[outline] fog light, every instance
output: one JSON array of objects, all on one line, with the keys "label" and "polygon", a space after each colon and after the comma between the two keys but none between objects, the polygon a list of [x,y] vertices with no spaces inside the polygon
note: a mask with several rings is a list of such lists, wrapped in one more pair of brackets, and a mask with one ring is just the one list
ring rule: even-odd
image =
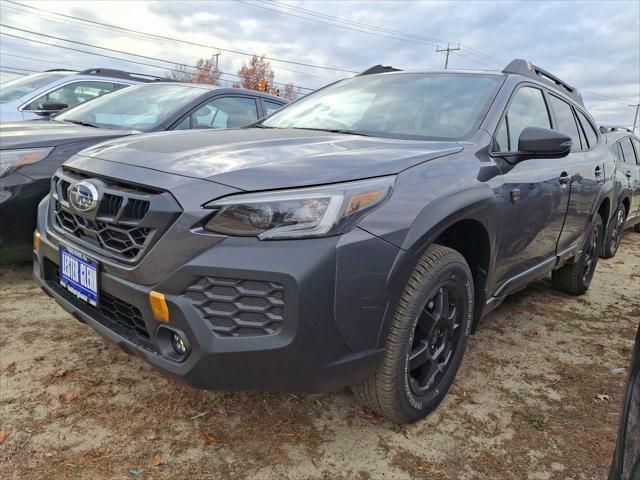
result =
[{"label": "fog light", "polygon": [[35,251],[38,252],[40,251],[40,245],[41,237],[40,233],[36,231],[34,234],[33,242],[33,246]]},{"label": "fog light", "polygon": [[185,341],[178,333],[173,333],[172,338],[172,345],[176,353],[180,355],[184,355],[186,353],[187,349]]}]

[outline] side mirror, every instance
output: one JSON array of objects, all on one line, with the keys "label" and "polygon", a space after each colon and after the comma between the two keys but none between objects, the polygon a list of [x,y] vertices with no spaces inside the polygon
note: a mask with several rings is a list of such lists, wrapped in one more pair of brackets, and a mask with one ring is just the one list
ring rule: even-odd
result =
[{"label": "side mirror", "polygon": [[68,108],[68,106],[66,103],[53,101],[51,102],[47,102],[43,104],[41,109],[35,112],[39,115],[44,116],[48,116],[52,114]]},{"label": "side mirror", "polygon": [[518,142],[518,151],[508,152],[496,152],[491,155],[496,156],[504,157],[510,162],[515,163],[523,160],[537,158],[561,158],[567,156],[571,151],[573,140],[568,136],[555,130],[545,128],[533,127],[526,127],[520,134]]},{"label": "side mirror", "polygon": [[550,129],[534,127],[527,127],[521,133],[518,143],[518,148],[519,152],[527,156],[538,158],[559,158],[567,156],[571,152],[572,144],[572,139],[568,136],[560,132]]}]

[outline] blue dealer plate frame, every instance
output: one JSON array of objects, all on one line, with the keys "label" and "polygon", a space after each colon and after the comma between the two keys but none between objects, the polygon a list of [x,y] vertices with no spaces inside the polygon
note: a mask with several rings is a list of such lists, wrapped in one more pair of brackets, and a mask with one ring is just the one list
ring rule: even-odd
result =
[{"label": "blue dealer plate frame", "polygon": [[99,298],[99,263],[89,258],[85,255],[68,247],[60,245],[59,249],[60,257],[60,263],[59,267],[60,275],[59,284],[78,298],[93,306],[98,306]]}]

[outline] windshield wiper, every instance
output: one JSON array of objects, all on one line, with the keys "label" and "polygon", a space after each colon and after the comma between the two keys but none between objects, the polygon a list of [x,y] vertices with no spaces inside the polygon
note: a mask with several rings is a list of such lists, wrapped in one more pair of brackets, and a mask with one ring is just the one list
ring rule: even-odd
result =
[{"label": "windshield wiper", "polygon": [[299,129],[315,131],[323,131],[331,133],[344,134],[348,135],[371,136],[371,135],[361,132],[352,130],[344,129],[332,129],[322,128],[300,127],[289,127],[295,129]]},{"label": "windshield wiper", "polygon": [[76,120],[72,120],[64,119],[66,120],[61,120],[66,123],[70,123],[79,125],[86,126],[94,128],[100,128],[100,127],[96,125],[89,122],[82,121]]}]

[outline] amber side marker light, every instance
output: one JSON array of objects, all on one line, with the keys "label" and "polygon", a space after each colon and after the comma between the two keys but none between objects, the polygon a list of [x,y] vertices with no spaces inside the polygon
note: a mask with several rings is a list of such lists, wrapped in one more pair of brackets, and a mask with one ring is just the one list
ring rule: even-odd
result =
[{"label": "amber side marker light", "polygon": [[166,323],[170,320],[168,307],[165,298],[164,294],[152,290],[149,294],[149,299],[152,311],[155,319]]},{"label": "amber side marker light", "polygon": [[34,234],[33,242],[34,250],[39,253],[40,249],[41,237],[40,233],[36,231]]}]

